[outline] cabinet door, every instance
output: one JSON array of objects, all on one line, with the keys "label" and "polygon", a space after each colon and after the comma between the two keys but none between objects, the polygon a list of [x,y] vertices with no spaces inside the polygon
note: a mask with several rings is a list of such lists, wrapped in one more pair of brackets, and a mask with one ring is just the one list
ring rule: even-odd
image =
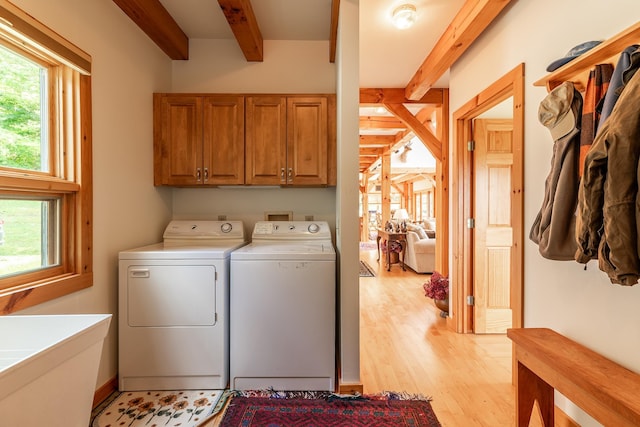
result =
[{"label": "cabinet door", "polygon": [[244,96],[205,96],[203,100],[203,160],[202,181],[204,185],[239,184],[244,184],[244,151]]},{"label": "cabinet door", "polygon": [[194,96],[177,96],[162,94],[154,94],[154,185],[193,185],[201,183],[202,147],[202,103],[201,98]]},{"label": "cabinet door", "polygon": [[265,96],[246,97],[246,172],[245,179],[247,184],[262,185],[286,185],[286,179],[286,101],[284,97]]},{"label": "cabinet door", "polygon": [[287,102],[287,185],[327,185],[327,178],[328,122],[327,97],[288,97]]}]

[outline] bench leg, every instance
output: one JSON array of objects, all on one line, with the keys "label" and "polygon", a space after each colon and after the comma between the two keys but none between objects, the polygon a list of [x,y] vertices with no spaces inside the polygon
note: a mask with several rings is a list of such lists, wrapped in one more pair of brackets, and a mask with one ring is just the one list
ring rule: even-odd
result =
[{"label": "bench leg", "polygon": [[538,401],[543,427],[554,427],[554,389],[524,365],[518,361],[517,383],[516,381],[516,423],[518,427],[528,427],[535,401]]}]

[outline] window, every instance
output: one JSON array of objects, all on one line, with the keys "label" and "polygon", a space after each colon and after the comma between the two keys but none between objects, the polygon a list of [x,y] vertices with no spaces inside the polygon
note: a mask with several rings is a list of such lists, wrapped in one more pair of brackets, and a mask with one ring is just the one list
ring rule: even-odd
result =
[{"label": "window", "polygon": [[90,56],[5,0],[0,0],[0,314],[7,314],[93,285],[91,252],[92,220]]}]

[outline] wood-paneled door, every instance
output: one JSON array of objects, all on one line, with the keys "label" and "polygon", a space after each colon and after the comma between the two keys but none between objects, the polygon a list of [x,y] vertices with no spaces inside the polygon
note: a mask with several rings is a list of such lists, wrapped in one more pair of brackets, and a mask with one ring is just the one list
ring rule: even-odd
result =
[{"label": "wood-paneled door", "polygon": [[328,103],[326,97],[288,97],[287,102],[287,184],[294,185],[320,185],[327,184],[328,164]]},{"label": "wood-paneled door", "polygon": [[511,186],[513,179],[513,119],[477,119],[473,121],[474,148],[473,152],[474,188],[474,289],[474,333],[506,333],[506,329],[511,327],[512,315],[510,295],[512,258],[514,249]]},{"label": "wood-paneled door", "polygon": [[[523,323],[524,203],[523,199],[524,187],[523,159],[524,147],[524,64],[520,64],[470,100],[454,113],[454,143],[452,157],[452,268],[450,272],[452,287],[450,298],[451,311],[456,331],[463,333],[478,332],[475,318],[476,304],[481,304],[489,293],[494,292],[495,301],[490,303],[502,307],[506,305],[504,301],[508,298],[511,315],[511,328],[522,327]],[[474,158],[479,154],[469,151],[469,142],[474,139],[472,122],[505,102],[509,103],[513,125],[511,136],[511,157],[509,184],[497,176],[505,172],[491,166],[487,168],[486,175],[494,174],[493,181],[500,179],[498,187],[487,192],[510,202],[508,209],[503,200],[501,209],[509,210],[508,221],[511,225],[511,252],[509,257],[503,256],[498,262],[497,250],[492,254],[488,254],[485,248],[483,256],[476,253],[475,245],[488,246],[502,244],[506,239],[488,238],[489,243],[483,242],[487,237],[476,236],[475,230],[469,226],[470,221],[481,222],[474,218],[477,210],[475,204],[481,200],[473,193],[480,191],[476,186],[478,165],[474,164]],[[478,299],[476,277],[480,274],[485,275],[485,282],[495,279],[491,275],[508,276],[508,291],[484,290]],[[484,220],[488,226],[490,220],[496,223],[507,222],[504,212],[498,212],[491,206],[493,218]],[[481,263],[499,265],[500,271],[496,273],[493,266],[483,268],[487,273],[477,271],[475,267]],[[497,227],[488,234],[494,233],[497,237],[508,235],[508,231]],[[477,256],[495,257],[487,261],[474,261]],[[496,203],[487,196],[487,204]],[[491,164],[494,160],[490,158],[484,162]],[[485,312],[484,317],[494,316]],[[503,194],[507,191],[511,194],[507,197]],[[494,143],[502,145],[504,141]],[[504,163],[504,159],[495,162]],[[502,278],[498,282],[505,284]],[[488,185],[492,182],[487,177]],[[503,246],[499,251],[506,251]],[[499,263],[510,263],[506,266]]]},{"label": "wood-paneled door", "polygon": [[247,184],[260,185],[286,185],[286,178],[287,146],[286,123],[286,98],[279,96],[252,96],[246,98],[246,171],[245,180]]}]

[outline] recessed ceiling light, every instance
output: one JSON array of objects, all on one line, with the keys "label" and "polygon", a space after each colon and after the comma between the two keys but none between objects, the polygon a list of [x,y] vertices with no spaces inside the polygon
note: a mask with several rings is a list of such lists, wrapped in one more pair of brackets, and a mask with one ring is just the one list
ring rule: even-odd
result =
[{"label": "recessed ceiling light", "polygon": [[410,4],[403,4],[398,7],[393,11],[392,15],[392,19],[395,26],[399,29],[406,29],[410,27],[415,23],[417,17],[417,13],[415,5]]}]

